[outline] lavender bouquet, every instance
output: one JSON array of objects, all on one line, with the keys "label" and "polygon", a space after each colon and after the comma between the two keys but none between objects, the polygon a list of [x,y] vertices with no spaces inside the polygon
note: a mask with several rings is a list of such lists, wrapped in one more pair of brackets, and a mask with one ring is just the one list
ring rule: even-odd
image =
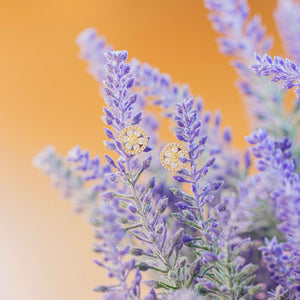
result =
[{"label": "lavender bouquet", "polygon": [[[247,106],[254,132],[246,138],[250,148],[241,154],[231,146],[232,136],[230,127],[222,126],[220,112],[212,114],[205,110],[202,99],[192,95],[187,85],[173,83],[169,75],[160,73],[158,69],[134,59],[127,62],[127,51],[115,51],[95,29],[87,29],[78,36],[77,43],[80,48],[80,57],[88,62],[88,70],[100,84],[100,91],[106,103],[102,118],[105,124],[107,154],[104,162],[77,146],[71,149],[66,157],[61,157],[51,145],[36,156],[33,163],[48,175],[65,196],[73,200],[76,211],[86,213],[94,229],[96,242],[93,247],[97,255],[96,264],[106,269],[112,284],[95,286],[95,291],[104,293],[105,299],[237,299],[300,299],[300,183],[297,162],[300,157],[299,129],[300,115],[300,66],[300,2],[295,0],[279,0],[275,13],[275,19],[289,58],[271,57],[267,53],[272,48],[272,39],[267,37],[259,16],[250,17],[247,0],[204,0],[214,29],[221,35],[218,41],[221,52],[231,57],[239,78],[237,85]],[[147,108],[152,105],[159,107],[163,118],[173,120],[170,132],[174,132],[174,143],[163,143],[159,138],[160,129],[158,119]],[[295,87],[297,96],[291,109],[287,110],[285,104],[286,91]],[[256,165],[257,172],[249,172],[253,160]]]}]

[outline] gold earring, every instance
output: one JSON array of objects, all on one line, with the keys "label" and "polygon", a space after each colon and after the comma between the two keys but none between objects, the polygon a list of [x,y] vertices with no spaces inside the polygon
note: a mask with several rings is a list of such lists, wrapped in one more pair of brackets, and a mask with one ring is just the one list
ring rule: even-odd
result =
[{"label": "gold earring", "polygon": [[160,154],[160,160],[163,167],[169,171],[173,171],[173,172],[182,170],[186,167],[186,163],[181,162],[180,158],[189,158],[189,156],[183,145],[182,145],[178,143],[170,143],[165,146],[162,150]]},{"label": "gold earring", "polygon": [[121,143],[125,152],[129,154],[135,155],[144,151],[148,143],[148,137],[145,131],[140,127],[136,125],[131,125],[129,126],[128,126],[122,130],[119,136],[119,140]]}]

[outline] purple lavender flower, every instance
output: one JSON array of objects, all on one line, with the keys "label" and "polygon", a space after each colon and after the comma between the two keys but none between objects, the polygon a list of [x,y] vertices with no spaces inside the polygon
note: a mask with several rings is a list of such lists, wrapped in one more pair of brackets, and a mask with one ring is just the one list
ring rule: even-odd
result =
[{"label": "purple lavender flower", "polygon": [[134,58],[132,61],[133,69],[133,73],[136,79],[136,85],[141,91],[144,97],[150,97],[154,99],[153,102],[154,104],[159,105],[164,108],[172,107],[175,103],[180,102],[184,99],[189,97],[190,93],[189,88],[187,84],[181,85],[177,83],[172,83],[170,76],[171,75],[160,73],[158,69],[152,67],[146,63],[142,63]]},{"label": "purple lavender flower", "polygon": [[[212,194],[220,189],[223,183],[219,181],[207,183],[204,186],[200,186],[200,181],[213,166],[215,162],[215,158],[210,159],[199,168],[197,162],[203,154],[206,147],[207,137],[201,135],[201,124],[199,116],[199,110],[193,108],[193,99],[184,100],[182,104],[177,104],[177,113],[174,117],[178,127],[175,131],[177,138],[182,142],[186,143],[189,151],[189,158],[190,170],[183,170],[179,172],[180,176],[176,175],[174,179],[181,182],[186,182],[190,184],[193,195],[191,196],[174,189],[173,190],[176,196],[181,196],[182,201],[176,204],[181,211],[179,214],[172,214],[181,222],[191,228],[197,228],[201,233],[198,235],[194,233],[190,235],[185,235],[183,240],[186,245],[195,251],[200,258],[195,260],[189,268],[189,276],[187,287],[195,285],[196,282],[200,283],[200,293],[209,293],[231,297],[235,297],[239,292],[244,278],[254,273],[257,267],[245,263],[240,254],[246,251],[251,245],[250,240],[241,238],[240,235],[247,231],[251,222],[248,211],[244,209],[243,203],[235,196],[225,197],[215,206],[212,201],[213,198]],[[261,287],[253,285],[251,281],[244,285],[244,294],[256,294]],[[207,203],[211,208],[208,212],[208,216],[204,218],[203,207]],[[240,280],[233,284],[228,284],[228,278],[231,280],[239,275]],[[230,266],[235,264],[240,266],[233,273],[229,272]],[[216,127],[219,127],[219,119],[215,121]],[[215,281],[216,275],[219,280],[217,285]],[[217,263],[221,261],[223,268]]]},{"label": "purple lavender flower", "polygon": [[247,139],[256,146],[251,149],[254,155],[257,159],[257,168],[262,172],[272,172],[277,179],[274,189],[271,195],[276,209],[276,214],[280,224],[277,227],[284,233],[287,242],[278,244],[276,237],[270,242],[266,240],[266,247],[261,247],[264,259],[271,274],[273,280],[289,291],[290,294],[296,297],[300,297],[300,280],[299,259],[300,255],[299,251],[300,239],[300,212],[299,207],[300,191],[299,178],[295,171],[295,164],[290,152],[291,144],[288,140],[280,141],[276,141],[264,133],[259,133],[256,131]]},{"label": "purple lavender flower", "polygon": [[262,252],[263,258],[267,267],[271,273],[271,277],[275,282],[281,286],[282,290],[282,294],[290,294],[290,298],[299,297],[300,293],[299,266],[299,254],[292,253],[285,250],[291,250],[287,246],[282,243],[278,243],[275,237],[270,241],[266,239],[266,246],[259,247]]},{"label": "purple lavender flower", "polygon": [[48,146],[42,151],[34,158],[33,163],[36,168],[40,169],[48,176],[52,179],[54,186],[62,191],[62,196],[67,198],[71,198],[74,203],[74,208],[76,212],[80,212],[88,206],[94,206],[97,196],[97,189],[106,190],[106,184],[105,179],[98,182],[98,185],[92,186],[85,186],[86,178],[91,176],[85,174],[90,171],[87,169],[79,171],[73,168],[73,165],[68,164],[63,158],[58,155],[54,147]]},{"label": "purple lavender flower", "polygon": [[190,171],[184,170],[179,172],[180,176],[174,176],[174,179],[179,182],[181,181],[190,183],[194,198],[193,207],[198,210],[200,214],[203,214],[202,209],[205,203],[205,200],[210,193],[217,190],[222,186],[221,182],[214,182],[201,191],[200,185],[200,181],[206,174],[209,169],[213,167],[216,158],[211,157],[201,168],[198,168],[197,162],[205,150],[207,140],[207,136],[201,136],[201,128],[200,113],[198,109],[193,108],[194,101],[192,98],[183,101],[182,104],[177,104],[177,114],[174,115],[174,119],[178,127],[175,129],[175,133],[179,141],[187,143],[189,157],[188,161],[190,165]]},{"label": "purple lavender flower", "polygon": [[300,71],[298,66],[292,61],[287,58],[285,60],[277,56],[274,57],[274,60],[268,55],[261,56],[257,54],[255,56],[257,63],[252,66],[256,74],[260,76],[268,77],[272,76],[271,81],[276,82],[281,82],[283,88],[287,89],[291,89],[297,87],[296,91],[297,97],[300,97],[300,80],[299,82],[300,76]]},{"label": "purple lavender flower", "polygon": [[[122,217],[127,219],[122,229],[138,241],[144,244],[144,250],[139,251],[133,248],[131,253],[138,256],[148,256],[150,260],[137,262],[136,266],[141,271],[154,270],[161,273],[173,271],[179,252],[183,245],[182,236],[184,231],[180,230],[172,239],[168,236],[166,219],[164,213],[168,205],[168,200],[165,196],[158,199],[157,203],[151,194],[156,182],[155,177],[151,177],[146,183],[139,183],[143,174],[151,165],[151,157],[147,157],[141,162],[138,157],[126,153],[114,136],[114,132],[110,132],[106,135],[111,138],[112,142],[107,143],[108,148],[118,153],[120,157],[116,162],[111,157],[106,156],[107,162],[116,170],[115,175],[118,181],[128,188],[121,193],[112,190],[103,194],[103,198],[111,201],[115,200],[120,202],[119,209],[123,210]],[[125,63],[128,54],[125,51],[107,52],[108,65],[105,68],[107,73],[105,82],[106,102],[109,108],[103,108],[106,115],[105,120],[107,124],[112,126],[115,132],[119,133],[128,125],[132,124],[134,108],[131,102],[132,97],[129,92],[134,82],[130,76],[130,64]],[[162,281],[160,285],[167,290],[171,288]],[[135,102],[138,98],[134,95]]]},{"label": "purple lavender flower", "polygon": [[292,0],[278,0],[277,5],[274,16],[276,21],[277,27],[279,33],[286,51],[289,56],[298,63],[300,62],[300,55],[299,50],[300,42],[299,38],[300,32],[300,5],[298,1]]},{"label": "purple lavender flower", "polygon": [[[247,172],[243,170],[243,166],[242,159],[238,153],[232,153],[231,142],[231,134],[228,140],[228,127],[224,133],[220,128],[220,114],[217,112],[214,120],[209,111],[204,111],[202,100],[198,97],[196,110],[199,110],[199,119],[203,120],[201,128],[201,136],[209,135],[206,149],[209,156],[216,156],[217,160],[213,168],[208,176],[208,181],[220,180],[225,181],[224,188],[235,189],[236,178],[243,178]],[[138,91],[138,98],[136,104],[143,110],[146,99],[154,99],[153,103],[162,107],[167,117],[172,116],[176,110],[176,103],[182,103],[184,99],[190,96],[189,88],[185,85],[181,86],[176,83],[172,83],[169,75],[160,73],[158,69],[154,68],[147,64],[143,64],[133,58],[131,65],[131,74],[135,79],[133,84],[136,91]],[[147,130],[150,130],[152,145],[156,145],[156,136],[153,130],[153,125],[142,122],[142,126]],[[83,44],[79,46],[83,49],[88,48],[93,52],[93,56],[97,57],[97,50],[94,48],[89,48],[89,44],[85,45]],[[150,172],[161,174],[157,170],[160,166],[154,163]],[[104,121],[106,122],[111,120],[111,116],[107,112]],[[170,201],[170,206],[175,200],[173,194],[169,195]],[[112,149],[117,149],[110,143],[105,143]],[[158,147],[158,144],[154,150],[153,156],[156,156]],[[93,64],[93,60],[87,60],[89,64]],[[153,119],[149,117],[145,114],[145,119]],[[104,55],[99,50],[99,56]],[[218,138],[211,138],[216,135]],[[164,185],[172,184],[168,182]]]},{"label": "purple lavender flower", "polygon": [[191,289],[182,289],[170,294],[166,299],[167,300],[184,300],[189,299],[198,300],[203,299],[197,292]]},{"label": "purple lavender flower", "polygon": [[117,211],[116,202],[110,202],[106,201],[101,203],[99,208],[97,208],[91,222],[99,228],[96,236],[101,242],[101,244],[96,244],[96,252],[104,254],[103,262],[95,260],[96,264],[107,269],[109,277],[117,280],[118,284],[107,286],[100,285],[94,289],[96,291],[116,294],[121,292],[120,297],[124,297],[124,299],[140,299],[140,291],[141,275],[139,269],[136,270],[134,279],[131,282],[130,286],[127,285],[127,279],[131,272],[135,267],[135,260],[125,261],[124,263],[124,257],[129,251],[129,246],[122,246],[122,241],[125,235],[125,231],[121,227],[117,221],[119,216],[114,212]]},{"label": "purple lavender flower", "polygon": [[238,72],[240,78],[237,84],[243,97],[247,107],[247,111],[250,115],[253,127],[263,127],[269,130],[273,129],[274,133],[277,135],[281,133],[285,127],[286,120],[282,112],[284,111],[282,91],[275,85],[264,80],[252,74],[248,67],[253,61],[253,53],[256,52],[262,54],[268,52],[272,46],[272,39],[266,36],[266,30],[262,24],[260,16],[256,15],[250,19],[250,10],[246,0],[231,0],[227,1],[217,0],[204,0],[205,5],[210,11],[209,17],[215,30],[221,34],[221,38],[218,39],[219,47],[221,52],[234,58],[232,64]]},{"label": "purple lavender flower", "polygon": [[282,286],[278,285],[274,291],[269,292],[269,296],[271,296],[267,299],[270,300],[275,300],[286,299],[288,297],[288,293]]},{"label": "purple lavender flower", "polygon": [[[261,248],[263,260],[273,279],[279,286],[270,294],[271,300],[286,297],[293,299],[300,297],[300,211],[299,207],[300,191],[299,179],[293,154],[297,152],[297,146],[292,144],[298,137],[297,129],[299,101],[286,118],[283,102],[283,94],[280,88],[255,74],[246,66],[252,63],[253,52],[264,53],[272,47],[258,16],[249,19],[249,8],[246,0],[205,0],[214,27],[222,36],[219,41],[221,52],[235,57],[234,65],[241,77],[239,86],[249,104],[256,107],[252,110],[256,124],[263,124],[277,139],[270,137],[264,129],[257,130],[247,138],[256,159],[256,165],[260,173],[249,177],[251,158],[248,151],[241,155],[232,149],[232,134],[230,128],[221,129],[221,115],[217,110],[214,114],[204,109],[201,98],[193,98],[187,86],[173,83],[169,75],[160,73],[157,69],[133,59],[131,63],[127,62],[127,51],[111,51],[112,47],[92,29],[85,30],[76,40],[81,50],[80,56],[88,62],[90,72],[97,81],[104,83],[102,91],[106,105],[103,109],[106,137],[105,146],[116,155],[117,160],[105,154],[106,163],[102,164],[97,156],[91,157],[89,151],[83,150],[78,146],[69,151],[67,159],[60,158],[53,149],[49,149],[38,156],[34,163],[53,178],[60,189],[83,206],[92,206],[91,222],[94,226],[97,240],[93,248],[104,259],[94,261],[100,266],[105,268],[116,283],[108,286],[99,285],[95,290],[106,293],[106,299],[141,299],[142,272],[154,272],[156,277],[143,282],[152,288],[145,300],[213,297],[217,299],[251,299],[263,288],[255,282],[254,251],[250,236],[258,240],[275,235],[279,238],[266,239],[266,245]],[[147,102],[160,106],[165,117],[173,117],[176,124],[175,135],[182,144],[177,147],[182,151],[177,161],[184,166],[173,178],[178,183],[169,194],[170,183],[154,159],[158,153],[159,145],[150,156],[146,153],[153,149],[145,144],[158,145],[157,131],[158,126],[152,115],[144,112]],[[273,76],[272,81],[281,81],[286,88],[298,87],[299,67],[291,61],[257,55],[258,64],[254,68],[260,76]],[[286,48],[296,57],[296,47],[289,36],[291,28],[281,33],[289,43]],[[289,0],[285,5],[282,0],[279,5],[288,12],[296,2]],[[277,12],[278,22],[286,22],[286,17]],[[132,135],[135,142],[127,142]],[[186,193],[187,185],[192,191]],[[294,12],[293,19],[298,20]]]},{"label": "purple lavender flower", "polygon": [[205,6],[212,12],[209,16],[215,30],[224,36],[218,40],[220,47],[220,51],[225,54],[241,58],[249,61],[254,51],[267,52],[272,47],[272,39],[265,36],[265,29],[261,24],[261,20],[259,16],[255,16],[249,20],[249,8],[247,1],[237,0],[230,0],[225,2],[221,0],[204,0]]},{"label": "purple lavender flower", "polygon": [[106,124],[114,127],[119,132],[129,125],[129,122],[134,122],[134,125],[138,125],[142,118],[131,115],[137,99],[137,94],[131,94],[130,91],[134,83],[134,78],[130,74],[130,64],[126,63],[127,55],[128,55],[126,51],[110,51],[105,54],[108,63],[105,66],[106,70],[106,74],[104,82],[105,88],[105,95],[106,93],[105,101],[108,107],[103,109],[105,114],[103,119]]},{"label": "purple lavender flower", "polygon": [[106,63],[105,52],[112,50],[112,46],[107,44],[104,37],[99,37],[96,29],[92,28],[88,28],[82,32],[78,36],[76,40],[77,44],[80,48],[80,57],[88,62],[88,72],[98,81],[103,81],[105,73],[104,66]]}]

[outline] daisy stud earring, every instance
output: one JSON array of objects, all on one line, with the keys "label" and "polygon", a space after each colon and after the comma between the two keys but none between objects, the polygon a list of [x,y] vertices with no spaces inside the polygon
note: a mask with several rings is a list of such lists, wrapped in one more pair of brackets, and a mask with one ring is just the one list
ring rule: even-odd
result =
[{"label": "daisy stud earring", "polygon": [[121,143],[125,152],[128,154],[135,155],[144,151],[148,143],[148,137],[145,131],[140,127],[135,125],[131,125],[124,128],[121,132],[119,136],[119,140]]},{"label": "daisy stud earring", "polygon": [[170,143],[165,146],[162,150],[160,154],[160,160],[162,165],[166,170],[174,172],[180,171],[186,167],[186,163],[184,163],[179,159],[184,158],[189,158],[189,156],[183,145],[182,145],[178,143]]}]

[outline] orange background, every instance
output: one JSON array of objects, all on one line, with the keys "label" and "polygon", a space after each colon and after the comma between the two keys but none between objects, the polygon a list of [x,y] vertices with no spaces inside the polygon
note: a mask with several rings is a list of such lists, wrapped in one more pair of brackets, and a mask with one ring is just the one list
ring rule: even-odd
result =
[{"label": "orange background", "polygon": [[[116,49],[127,49],[129,54],[160,68],[162,72],[170,73],[174,81],[189,83],[194,95],[202,95],[208,108],[222,110],[224,123],[233,127],[236,147],[244,147],[244,136],[249,132],[242,102],[234,85],[235,73],[229,65],[229,59],[219,54],[215,42],[216,35],[212,30],[201,0],[105,0],[51,0],[5,1],[0,2],[0,104],[0,192],[0,299],[44,300],[83,299],[99,299],[99,294],[92,292],[92,288],[103,282],[104,273],[91,262],[95,256],[91,249],[93,237],[86,219],[72,215],[70,202],[60,200],[57,191],[52,190],[46,177],[32,167],[31,158],[47,144],[54,144],[61,153],[65,154],[68,149],[77,144],[90,149],[93,154],[102,153],[103,125],[100,120],[102,100],[99,96],[97,83],[85,72],[86,64],[77,58],[78,50],[74,41],[78,33],[87,27],[96,27]],[[261,13],[270,34],[274,33],[275,27],[272,17],[275,0],[249,0],[252,11]],[[274,53],[281,54],[278,35]]]}]

